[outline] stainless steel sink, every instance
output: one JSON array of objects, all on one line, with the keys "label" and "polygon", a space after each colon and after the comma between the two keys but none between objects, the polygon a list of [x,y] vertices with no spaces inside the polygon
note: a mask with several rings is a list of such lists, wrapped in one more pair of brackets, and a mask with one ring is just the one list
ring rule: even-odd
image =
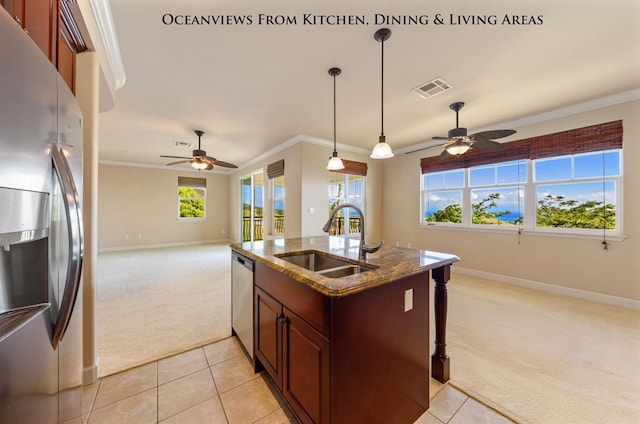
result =
[{"label": "stainless steel sink", "polygon": [[378,267],[370,265],[363,265],[351,260],[339,258],[319,251],[305,251],[303,252],[293,252],[275,255],[276,257],[313,272],[315,272],[328,278],[338,278],[368,271]]},{"label": "stainless steel sink", "polygon": [[315,272],[352,264],[348,261],[329,256],[316,251],[312,251],[310,252],[299,252],[276,255],[276,257],[311,271]]},{"label": "stainless steel sink", "polygon": [[346,266],[339,267],[317,272],[320,274],[328,278],[339,278],[368,271],[372,269],[356,265],[348,265]]}]

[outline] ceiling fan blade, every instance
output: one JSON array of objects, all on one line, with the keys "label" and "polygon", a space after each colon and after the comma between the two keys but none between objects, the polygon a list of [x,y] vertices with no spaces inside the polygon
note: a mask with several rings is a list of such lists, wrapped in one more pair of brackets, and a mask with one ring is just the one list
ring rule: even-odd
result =
[{"label": "ceiling fan blade", "polygon": [[214,168],[214,165],[210,163],[208,163],[207,167],[203,170],[210,170]]},{"label": "ceiling fan blade", "polygon": [[160,157],[167,158],[184,159],[192,159],[189,157],[184,157],[174,156],[160,155]]},{"label": "ceiling fan blade", "polygon": [[516,133],[516,130],[494,130],[486,131],[474,134],[473,133],[470,137],[478,141],[486,141],[494,139],[497,139],[509,136]]},{"label": "ceiling fan blade", "polygon": [[227,162],[216,160],[214,162],[215,165],[223,167],[232,168],[238,168],[237,165],[232,164]]},{"label": "ceiling fan blade", "polygon": [[[442,138],[442,140],[447,140],[446,142],[438,143],[439,144],[434,144],[430,146],[420,148],[407,152],[405,152],[405,154],[409,154],[424,150],[429,149],[436,147],[438,147],[444,145],[449,144],[447,138]],[[434,140],[440,140],[440,138],[434,138]]]},{"label": "ceiling fan blade", "polygon": [[489,151],[497,151],[504,150],[506,147],[502,144],[498,142],[489,140],[479,140],[472,143],[471,147],[478,150]]},{"label": "ceiling fan blade", "polygon": [[190,163],[191,162],[190,158],[189,160],[183,160],[170,163],[167,164],[167,166],[182,164],[186,163]]},{"label": "ceiling fan blade", "polygon": [[443,150],[439,157],[440,157],[441,161],[442,160],[446,159],[451,156],[446,149],[444,150]]}]

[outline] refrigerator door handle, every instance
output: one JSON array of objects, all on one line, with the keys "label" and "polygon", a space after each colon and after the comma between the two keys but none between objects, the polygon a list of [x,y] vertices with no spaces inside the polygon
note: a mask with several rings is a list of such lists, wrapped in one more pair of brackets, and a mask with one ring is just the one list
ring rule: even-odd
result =
[{"label": "refrigerator door handle", "polygon": [[79,203],[79,197],[70,168],[62,150],[56,145],[52,145],[52,151],[53,163],[60,186],[67,219],[67,226],[70,240],[69,247],[69,265],[59,314],[53,330],[52,344],[55,349],[62,339],[69,323],[79,289],[83,257],[83,241],[81,211]]}]

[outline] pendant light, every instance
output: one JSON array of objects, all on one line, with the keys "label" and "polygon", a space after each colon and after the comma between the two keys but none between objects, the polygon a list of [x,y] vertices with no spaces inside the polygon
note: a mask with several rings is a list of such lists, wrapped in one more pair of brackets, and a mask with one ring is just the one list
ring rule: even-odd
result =
[{"label": "pendant light", "polygon": [[375,145],[370,157],[376,159],[380,159],[389,158],[394,156],[390,146],[386,143],[384,133],[384,79],[384,41],[390,38],[391,32],[388,28],[384,28],[377,31],[374,35],[375,40],[381,43],[381,52],[382,50],[381,61],[381,134],[379,137],[379,142]]},{"label": "pendant light", "polygon": [[334,134],[333,138],[334,144],[334,148],[332,156],[329,161],[326,169],[331,171],[335,171],[344,169],[344,165],[342,161],[338,156],[336,145],[336,84],[335,77],[341,74],[341,69],[335,67],[328,70],[329,75],[333,77],[333,112]]}]

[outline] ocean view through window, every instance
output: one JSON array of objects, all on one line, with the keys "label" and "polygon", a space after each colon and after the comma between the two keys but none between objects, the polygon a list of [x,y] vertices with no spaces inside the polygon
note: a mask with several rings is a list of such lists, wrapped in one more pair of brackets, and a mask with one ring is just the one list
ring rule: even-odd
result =
[{"label": "ocean view through window", "polygon": [[558,232],[584,234],[601,234],[605,231],[611,234],[621,234],[620,217],[622,168],[622,152],[620,149],[553,157],[534,160],[526,159],[422,174],[421,182],[421,225],[440,225],[444,226],[494,228],[501,230],[515,229],[529,231]]}]

